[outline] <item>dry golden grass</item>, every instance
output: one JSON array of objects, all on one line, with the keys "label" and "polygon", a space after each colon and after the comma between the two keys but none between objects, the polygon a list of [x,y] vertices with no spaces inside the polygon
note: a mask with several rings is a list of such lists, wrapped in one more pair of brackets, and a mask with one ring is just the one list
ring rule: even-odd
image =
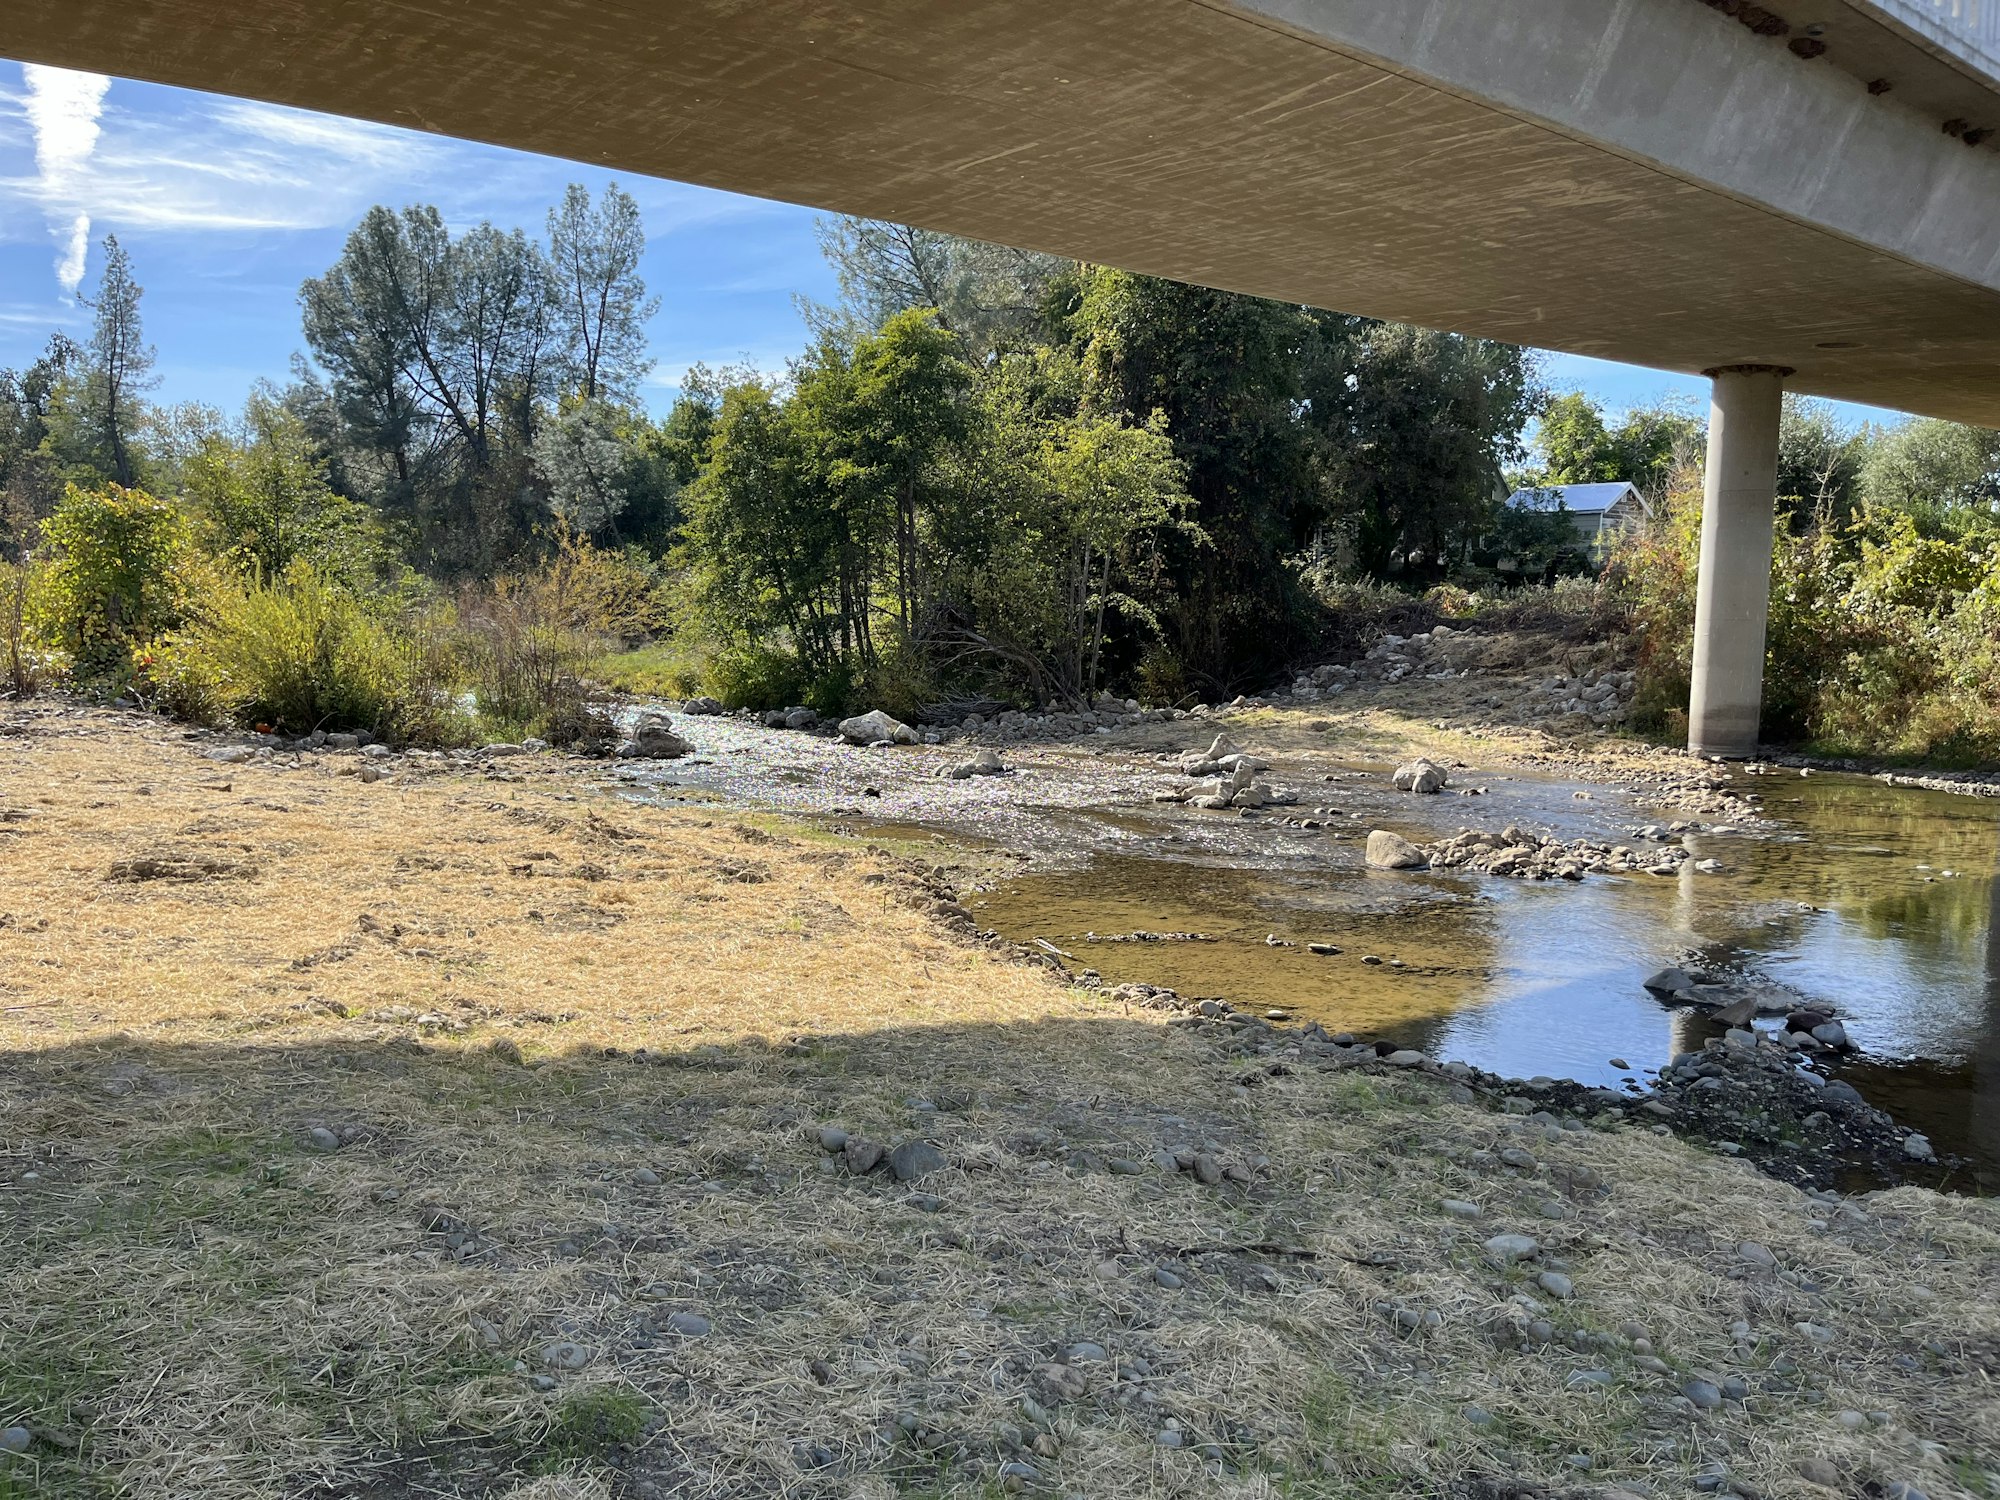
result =
[{"label": "dry golden grass", "polygon": [[[0,1422],[33,1429],[31,1452],[0,1462],[0,1495],[644,1497],[977,1495],[1012,1488],[1085,1496],[1498,1494],[1514,1481],[1586,1493],[1633,1481],[1676,1495],[1709,1463],[1773,1499],[1825,1495],[1801,1465],[1831,1461],[1846,1494],[1908,1480],[1933,1497],[1995,1493],[2000,1213],[1912,1188],[1833,1205],[1642,1130],[1562,1131],[1452,1100],[1435,1081],[1239,1057],[946,932],[919,873],[859,845],[708,810],[633,808],[565,769],[363,784],[325,756],[296,771],[216,765],[157,725],[14,709],[0,719],[0,821],[0,916]],[[886,1143],[923,1135],[945,1146],[951,1166],[914,1184],[849,1175],[816,1137],[830,1123]],[[1576,1283],[1566,1303],[1481,1259],[1479,1242],[1500,1230],[1533,1233]],[[1698,1415],[1675,1394],[1697,1372],[1748,1380],[1754,1399]],[[1208,1150],[1243,1178],[1210,1188],[1151,1159],[1181,1147]],[[1522,1350],[1507,1333],[1537,1297],[1558,1341]],[[1641,1322],[1668,1372],[1649,1371],[1623,1324]],[[1502,1168],[1492,1152],[1517,1143],[1536,1153],[1534,1169]],[[1481,1203],[1478,1223],[1441,1212],[1446,1196]],[[544,1362],[559,1343],[578,1345],[580,1369]],[[1769,1246],[1775,1268],[1737,1255],[1742,1239]]]}]

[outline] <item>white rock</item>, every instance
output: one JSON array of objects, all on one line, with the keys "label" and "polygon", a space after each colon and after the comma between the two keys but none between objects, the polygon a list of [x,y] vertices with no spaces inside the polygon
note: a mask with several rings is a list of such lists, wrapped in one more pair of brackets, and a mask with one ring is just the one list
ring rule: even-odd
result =
[{"label": "white rock", "polygon": [[919,737],[911,728],[878,709],[840,721],[839,732],[850,744],[869,745],[884,741],[905,745],[919,744]]},{"label": "white rock", "polygon": [[1384,830],[1375,830],[1369,834],[1366,845],[1366,862],[1370,867],[1382,869],[1407,869],[1424,867],[1427,863],[1425,856],[1410,841],[1395,833]]}]

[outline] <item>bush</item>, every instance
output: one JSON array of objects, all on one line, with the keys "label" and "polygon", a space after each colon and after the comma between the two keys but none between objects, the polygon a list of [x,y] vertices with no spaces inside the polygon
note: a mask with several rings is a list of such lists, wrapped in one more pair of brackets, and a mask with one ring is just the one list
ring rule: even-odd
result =
[{"label": "bush", "polygon": [[462,593],[457,609],[475,697],[482,715],[538,731],[555,743],[572,743],[572,730],[587,722],[592,695],[585,681],[588,670],[614,645],[651,630],[658,622],[655,579],[622,555],[597,549],[564,533],[553,556],[528,573],[496,579],[490,586]]},{"label": "bush", "polygon": [[33,636],[30,622],[32,594],[38,582],[37,571],[29,564],[0,560],[0,687],[16,699],[32,696],[42,685],[51,667],[46,651]]},{"label": "bush", "polygon": [[53,514],[42,523],[42,570],[29,599],[30,630],[41,643],[66,653],[75,674],[85,678],[121,677],[129,670],[132,648],[179,626],[196,590],[194,553],[187,519],[175,505],[140,491],[112,484],[93,491],[69,485]]},{"label": "bush", "polygon": [[274,582],[216,591],[196,625],[165,639],[147,662],[163,706],[197,719],[227,715],[239,721],[302,734],[320,728],[390,730],[405,703],[403,666],[393,634],[348,591],[310,564],[294,563]]}]

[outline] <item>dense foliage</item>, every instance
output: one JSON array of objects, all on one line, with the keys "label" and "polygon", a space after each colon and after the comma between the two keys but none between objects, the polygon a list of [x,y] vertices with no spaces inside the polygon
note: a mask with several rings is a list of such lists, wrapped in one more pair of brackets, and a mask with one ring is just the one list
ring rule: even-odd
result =
[{"label": "dense foliage", "polygon": [[[1630,479],[1655,510],[1589,597],[1644,623],[1649,712],[1663,730],[1684,704],[1698,526],[1701,421],[1674,407],[1607,416],[1583,396],[1546,394],[1526,351],[860,220],[825,221],[841,304],[805,308],[812,342],[784,371],[691,369],[663,418],[641,405],[653,300],[639,276],[645,241],[636,205],[614,186],[597,198],[573,187],[536,236],[485,224],[454,230],[429,206],[369,210],[331,267],[300,290],[306,359],[283,385],[259,384],[240,416],[153,405],[139,285],[124,250],[107,240],[88,342],[56,337],[28,368],[0,373],[0,664],[14,693],[52,679],[150,698],[187,715],[300,728],[349,724],[432,741],[537,727],[560,739],[586,733],[600,658],[626,648],[625,678],[747,705],[881,706],[909,715],[943,699],[1084,702],[1105,691],[1183,702],[1252,687],[1429,589],[1431,601],[1593,570],[1598,562],[1560,503],[1505,505],[1508,489]],[[1782,531],[1771,635],[1772,732],[1858,748],[1991,755],[2000,436],[1940,422],[1850,430],[1822,403],[1788,401],[1781,442]]]}]

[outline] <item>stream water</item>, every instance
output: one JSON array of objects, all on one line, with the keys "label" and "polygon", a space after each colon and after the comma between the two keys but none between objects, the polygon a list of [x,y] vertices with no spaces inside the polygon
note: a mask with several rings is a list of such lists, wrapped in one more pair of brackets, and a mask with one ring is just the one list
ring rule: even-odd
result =
[{"label": "stream water", "polygon": [[[1526,774],[1454,772],[1455,783],[1486,787],[1486,797],[1398,795],[1386,786],[1386,767],[1307,757],[1279,762],[1272,779],[1296,787],[1317,828],[1151,803],[1150,789],[1178,781],[1145,754],[1075,747],[1007,752],[1019,775],[950,783],[936,774],[963,749],[860,750],[726,720],[678,720],[699,748],[695,759],[624,772],[637,795],[714,795],[1026,855],[1025,870],[961,895],[980,923],[1018,941],[1047,941],[1111,981],[1143,981],[1380,1037],[1512,1076],[1556,1075],[1615,1087],[1720,1033],[1699,1013],[1660,1004],[1640,982],[1668,962],[1780,983],[1836,1009],[1860,1051],[1838,1069],[1870,1099],[1972,1163],[1981,1188],[2000,1189],[2000,808],[1986,801],[1831,774],[1739,776],[1765,816],[1756,829],[1685,835],[1695,857],[1719,860],[1720,873],[1614,877],[1540,883],[1450,872],[1367,870],[1360,849],[1368,828],[1390,827],[1417,839],[1512,823],[1564,836],[1625,841],[1628,828],[1668,818],[1618,790]],[[1110,941],[1134,933],[1200,934],[1201,941]]]},{"label": "stream water", "polygon": [[[1722,873],[1612,878],[1538,884],[1472,875],[1368,871],[1353,840],[1239,867],[1189,848],[1100,853],[1083,866],[1027,873],[971,903],[979,921],[1013,937],[1048,940],[1112,980],[1140,980],[1243,1005],[1276,1006],[1334,1029],[1385,1037],[1512,1076],[1552,1075],[1613,1086],[1721,1033],[1697,1012],[1661,1005],[1640,982],[1668,962],[1772,979],[1835,1007],[1862,1052],[1839,1070],[1870,1099],[1975,1162],[1983,1187],[2000,1188],[2000,827],[1991,804],[1854,777],[1758,778],[1772,827],[1753,835],[1688,835],[1696,857],[1721,860]],[[1572,832],[1581,819],[1560,807],[1572,786],[1514,782],[1510,818]],[[1213,941],[1115,942],[1090,939],[1136,932],[1200,933]],[[1309,942],[1336,944],[1338,955],[1313,955]]]}]

